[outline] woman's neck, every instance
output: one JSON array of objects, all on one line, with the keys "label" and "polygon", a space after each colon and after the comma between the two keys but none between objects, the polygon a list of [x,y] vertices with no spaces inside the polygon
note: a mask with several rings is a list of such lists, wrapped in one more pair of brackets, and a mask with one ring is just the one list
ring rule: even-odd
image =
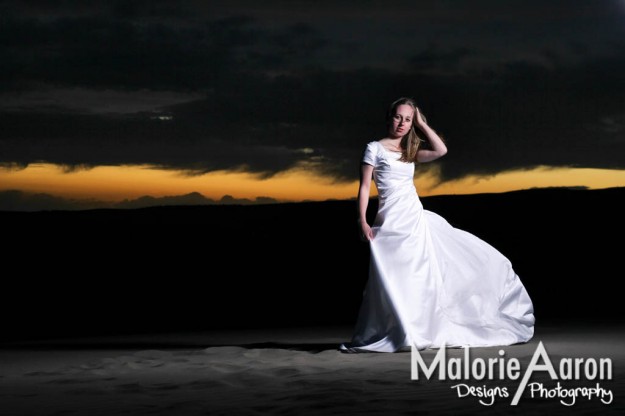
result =
[{"label": "woman's neck", "polygon": [[396,137],[388,136],[386,139],[387,143],[388,143],[391,145],[399,148],[401,146],[402,138],[403,137]]},{"label": "woman's neck", "polygon": [[385,141],[387,143],[387,147],[391,150],[397,151],[401,151],[401,145],[402,137],[394,138],[396,137],[387,137],[386,136]]}]

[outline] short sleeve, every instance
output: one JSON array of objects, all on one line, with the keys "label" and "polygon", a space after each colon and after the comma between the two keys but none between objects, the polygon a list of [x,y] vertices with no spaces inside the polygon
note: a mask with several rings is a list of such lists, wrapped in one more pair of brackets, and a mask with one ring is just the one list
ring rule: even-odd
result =
[{"label": "short sleeve", "polygon": [[374,166],[376,166],[378,158],[378,154],[377,150],[376,142],[372,142],[368,143],[364,151],[362,159],[362,163],[365,163]]}]

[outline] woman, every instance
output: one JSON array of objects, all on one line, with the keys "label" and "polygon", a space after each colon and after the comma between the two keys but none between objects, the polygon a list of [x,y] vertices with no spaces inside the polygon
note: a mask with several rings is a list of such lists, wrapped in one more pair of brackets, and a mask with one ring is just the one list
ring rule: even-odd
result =
[{"label": "woman", "polygon": [[[413,182],[415,164],[432,161],[448,153],[445,143],[428,124],[412,98],[401,98],[392,103],[387,114],[388,137],[368,143],[363,155],[358,196],[359,224],[362,238],[370,243],[370,258],[369,275],[352,340],[340,346],[342,352],[393,352],[409,348],[413,344],[419,349],[447,346],[464,347],[506,345],[525,342],[532,338],[534,329],[533,305],[528,294],[507,258],[490,245],[470,233],[453,227],[437,214],[424,210]],[[366,222],[366,215],[372,176],[378,190],[378,210],[372,227]],[[421,149],[416,127],[427,136],[431,149]]]}]

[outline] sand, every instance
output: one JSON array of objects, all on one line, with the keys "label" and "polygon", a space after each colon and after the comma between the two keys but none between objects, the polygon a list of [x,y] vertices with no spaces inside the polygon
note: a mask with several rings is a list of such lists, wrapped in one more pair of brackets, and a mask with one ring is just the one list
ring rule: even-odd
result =
[{"label": "sand", "polygon": [[[615,395],[611,405],[602,404],[598,399],[582,400],[568,408],[555,399],[534,399],[524,396],[518,406],[510,406],[511,397],[498,398],[493,406],[484,406],[474,397],[459,398],[452,386],[458,381],[410,380],[410,352],[390,354],[343,354],[336,349],[339,343],[348,340],[351,334],[351,327],[292,328],[133,335],[57,340],[2,345],[0,352],[0,415],[7,415],[281,415],[335,415],[524,414],[543,414],[558,415],[584,414],[625,415],[625,326],[587,324],[537,327],[535,338],[528,344],[503,347],[507,358],[517,357],[525,368],[539,343],[543,342],[552,360],[568,357],[612,358],[614,371],[613,380],[598,382]],[[513,393],[519,381],[470,381],[464,382],[476,386],[507,386]],[[472,348],[471,357],[496,357],[499,348]],[[446,349],[447,357],[461,357],[465,352],[461,349]],[[421,352],[427,363],[433,358],[437,350]],[[544,376],[533,378],[548,384],[556,384]],[[596,381],[582,381],[577,385],[591,387]]]}]

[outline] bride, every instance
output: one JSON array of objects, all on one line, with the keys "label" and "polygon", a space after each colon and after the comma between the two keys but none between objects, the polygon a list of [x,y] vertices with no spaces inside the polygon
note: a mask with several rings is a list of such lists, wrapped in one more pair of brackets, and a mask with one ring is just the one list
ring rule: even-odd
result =
[{"label": "bride", "polygon": [[[351,342],[341,344],[339,349],[344,352],[394,352],[414,347],[421,349],[448,346],[460,347],[495,346],[526,342],[532,338],[534,330],[533,305],[528,293],[506,257],[487,243],[468,232],[452,227],[444,218],[423,208],[414,185],[415,163],[430,162],[446,154],[447,149],[442,139],[427,123],[413,99],[402,97],[391,104],[387,114],[388,137],[368,143],[363,153],[358,200],[360,236],[370,244],[369,275]],[[378,191],[378,210],[372,226],[365,221],[372,177]],[[419,149],[420,140],[416,127],[427,136],[431,149]]]}]

